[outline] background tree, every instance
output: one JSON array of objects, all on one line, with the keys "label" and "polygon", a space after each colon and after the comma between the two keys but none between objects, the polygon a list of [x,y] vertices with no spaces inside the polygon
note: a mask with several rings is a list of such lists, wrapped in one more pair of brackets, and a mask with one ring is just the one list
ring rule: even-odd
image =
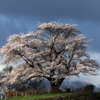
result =
[{"label": "background tree", "polygon": [[[12,87],[10,84],[7,84],[0,82],[0,97],[4,97],[5,94],[8,90],[9,92]],[[7,74],[10,74],[12,69],[14,68],[11,66],[4,68],[3,69],[0,73],[0,80],[2,80],[2,79],[7,77]]]},{"label": "background tree", "polygon": [[[12,66],[8,66],[2,69],[4,70],[1,71],[3,78],[6,78],[7,80],[8,74],[10,74],[13,68]],[[9,92],[13,86],[10,85],[12,84],[5,84],[8,90]]]},{"label": "background tree", "polygon": [[6,74],[5,73],[7,74],[8,72],[8,74],[11,73],[11,72],[13,68],[12,66],[8,66],[10,67],[3,68],[2,73]]},{"label": "background tree", "polygon": [[3,59],[2,64],[17,63],[20,61],[23,61],[23,65],[22,63],[20,66],[13,70],[9,76],[9,81],[3,79],[2,81],[11,83],[9,84],[13,84],[17,81],[19,81],[20,77],[23,77],[23,81],[25,81],[25,82],[31,79],[31,78],[35,79],[40,78],[46,78],[50,81],[52,89],[53,91],[54,87],[59,87],[65,78],[69,78],[72,75],[76,75],[77,77],[79,73],[94,75],[98,75],[96,71],[99,67],[98,63],[95,60],[91,59],[90,58],[90,57],[86,51],[86,47],[87,48],[85,44],[87,44],[91,42],[91,40],[86,40],[86,36],[85,38],[80,31],[75,27],[78,25],[61,24],[63,23],[54,22],[50,22],[48,23],[40,23],[37,28],[38,31],[36,33],[30,32],[27,34],[23,34],[23,33],[18,35],[16,34],[12,35],[8,38],[8,42],[5,46],[4,45],[0,51],[0,55],[1,57],[4,56],[4,61]]},{"label": "background tree", "polygon": [[43,82],[43,80],[42,80],[38,78],[38,79],[33,80],[33,82],[31,79],[28,83],[28,84],[27,88],[30,89],[40,90],[41,88],[45,88],[45,84]]},{"label": "background tree", "polygon": [[19,85],[14,89],[20,91],[22,91],[20,92],[30,89],[32,89],[35,90],[33,89],[38,90],[45,87],[43,87],[44,85],[42,83],[43,80],[36,79],[34,80],[30,80],[26,83],[20,82]]},{"label": "background tree", "polygon": [[84,91],[89,92],[93,92],[94,90],[94,85],[90,84],[87,84],[83,89]]},{"label": "background tree", "polygon": [[[0,77],[1,79],[0,80],[5,79],[7,81],[9,80],[9,76],[11,73],[11,72],[14,68],[12,66],[8,66],[4,68],[3,68],[1,72],[0,73]],[[19,85],[18,83],[12,84],[8,83],[10,82],[5,83],[7,82],[0,82],[0,86],[3,92],[4,95],[6,92],[11,90],[15,88]]]}]

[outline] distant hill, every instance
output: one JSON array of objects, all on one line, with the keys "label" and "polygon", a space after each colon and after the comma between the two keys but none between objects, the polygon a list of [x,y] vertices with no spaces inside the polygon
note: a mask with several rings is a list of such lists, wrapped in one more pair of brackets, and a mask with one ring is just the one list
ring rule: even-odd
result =
[{"label": "distant hill", "polygon": [[94,85],[94,90],[96,92],[98,92],[100,89],[100,85],[95,85],[94,84],[82,81],[79,81],[75,80],[77,81],[73,81],[67,80],[65,79],[61,85],[60,88],[60,90],[62,86],[64,86],[68,88],[75,87],[73,88],[78,88],[83,87],[87,85],[91,85],[90,84]]},{"label": "distant hill", "polygon": [[63,81],[62,86],[66,86],[68,88],[72,87],[72,86],[76,88],[79,88],[85,86],[86,84],[90,84],[92,83],[88,83],[81,81],[79,81],[75,80],[77,81],[64,80],[64,83]]}]

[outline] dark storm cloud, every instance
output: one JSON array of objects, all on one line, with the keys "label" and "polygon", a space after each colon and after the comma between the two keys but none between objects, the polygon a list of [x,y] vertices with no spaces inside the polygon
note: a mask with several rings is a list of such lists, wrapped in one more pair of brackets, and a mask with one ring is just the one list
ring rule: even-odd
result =
[{"label": "dark storm cloud", "polygon": [[[36,27],[38,22],[43,22],[56,21],[61,20],[61,22],[65,23],[78,24],[78,27],[81,32],[86,35],[88,39],[93,39],[92,46],[91,46],[93,51],[94,49],[99,50],[100,48],[97,43],[99,42],[99,38],[98,40],[100,30],[99,26],[100,16],[99,10],[100,8],[99,3],[100,5],[100,0],[61,0],[0,0],[0,34],[3,34],[0,37],[1,42],[0,43],[0,47],[6,43],[6,40],[8,36],[14,34],[14,33],[18,34],[21,32],[27,33],[29,31],[34,31]],[[95,23],[97,24],[94,24]]]},{"label": "dark storm cloud", "polygon": [[26,33],[29,31],[31,31],[35,30],[36,26],[34,24],[35,20],[34,23],[32,20],[22,19],[23,18],[16,19],[12,17],[2,16],[0,16],[0,49],[4,44],[5,46],[6,41],[7,43],[7,38],[11,35],[13,34]]},{"label": "dark storm cloud", "polygon": [[0,14],[15,16],[15,17],[28,16],[40,18],[40,19],[43,18],[48,20],[49,19],[56,18],[54,19],[58,18],[58,19],[63,17],[64,18],[71,18],[78,19],[83,20],[81,19],[89,20],[93,20],[95,21],[100,20],[100,5],[99,7],[100,3],[100,0],[94,0],[96,1],[92,0],[0,0]]}]

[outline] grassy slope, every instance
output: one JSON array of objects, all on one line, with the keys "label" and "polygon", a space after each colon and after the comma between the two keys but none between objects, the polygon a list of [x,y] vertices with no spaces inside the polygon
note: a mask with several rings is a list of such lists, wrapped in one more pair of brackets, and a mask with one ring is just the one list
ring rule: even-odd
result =
[{"label": "grassy slope", "polygon": [[[67,93],[51,93],[49,94],[44,94],[38,95],[34,96],[36,95],[28,96],[24,96],[23,98],[23,96],[15,98],[9,98],[6,100],[30,100],[40,98],[46,98],[58,96],[63,95],[69,94]],[[6,99],[2,99],[0,100],[4,100]]]},{"label": "grassy slope", "polygon": [[[35,95],[31,96],[21,97],[14,98],[10,98],[6,100],[32,100],[36,99],[41,100],[52,100],[50,99],[55,100],[64,100],[68,99],[71,100],[69,99],[76,100],[100,100],[100,93],[91,93],[87,92],[81,93],[77,92],[79,93],[55,93],[45,94],[39,95],[33,96]],[[0,100],[4,100],[6,99],[2,99]],[[42,99],[39,99],[40,98]]]}]

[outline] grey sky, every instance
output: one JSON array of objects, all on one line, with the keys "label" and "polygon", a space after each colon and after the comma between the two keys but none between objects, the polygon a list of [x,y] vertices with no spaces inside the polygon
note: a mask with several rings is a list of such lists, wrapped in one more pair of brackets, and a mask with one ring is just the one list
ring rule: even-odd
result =
[{"label": "grey sky", "polygon": [[33,16],[41,19],[43,17],[47,20],[51,18],[51,19],[54,18],[58,19],[61,18],[74,18],[80,20],[89,20],[96,21],[100,20],[100,15],[99,11],[100,5],[99,7],[100,1],[98,0],[93,1],[95,0],[0,0],[0,14],[12,16],[16,18],[23,17],[23,16],[30,17],[28,16],[33,17]]},{"label": "grey sky", "polygon": [[[24,32],[25,34],[29,31],[37,32],[36,31],[36,27],[39,21],[40,22],[59,21],[60,21],[63,23],[76,24],[78,25],[78,29],[88,38],[86,39],[93,39],[92,43],[88,45],[88,50],[87,50],[91,57],[95,59],[99,62],[100,62],[100,45],[99,47],[100,38],[99,40],[100,34],[100,0],[0,0],[0,48],[5,44],[8,37],[9,36],[15,33],[15,34],[19,34],[20,32]],[[4,66],[1,66],[1,70],[2,68]],[[99,78],[98,80],[100,81]]]}]

